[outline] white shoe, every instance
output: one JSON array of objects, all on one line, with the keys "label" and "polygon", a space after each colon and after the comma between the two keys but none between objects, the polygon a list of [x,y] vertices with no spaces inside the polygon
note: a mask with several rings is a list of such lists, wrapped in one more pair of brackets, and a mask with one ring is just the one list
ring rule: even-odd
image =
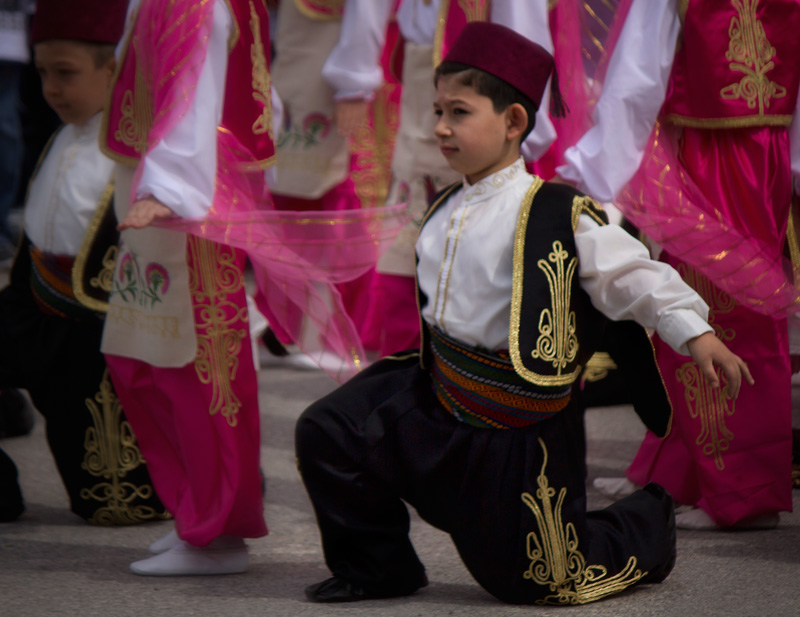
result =
[{"label": "white shoe", "polygon": [[768,514],[740,521],[733,525],[724,527],[717,524],[714,521],[705,511],[699,508],[694,508],[685,512],[676,515],[676,527],[680,529],[693,530],[703,530],[707,531],[718,530],[766,530],[776,528],[780,520],[779,513]]},{"label": "white shoe", "polygon": [[156,555],[163,553],[171,548],[180,540],[175,529],[174,529],[149,545],[149,552]]},{"label": "white shoe", "polygon": [[223,536],[214,540],[207,547],[196,547],[180,540],[171,548],[160,554],[131,564],[130,568],[135,574],[145,576],[192,576],[232,574],[246,572],[249,563],[248,548],[241,537]]},{"label": "white shoe", "polygon": [[629,496],[641,488],[629,480],[625,477],[598,477],[593,482],[593,486],[603,495],[613,500],[617,500]]}]

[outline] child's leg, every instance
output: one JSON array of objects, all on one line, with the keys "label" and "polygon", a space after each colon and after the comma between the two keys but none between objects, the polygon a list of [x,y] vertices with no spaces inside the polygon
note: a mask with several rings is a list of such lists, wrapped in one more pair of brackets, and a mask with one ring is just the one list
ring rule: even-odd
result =
[{"label": "child's leg", "polygon": [[580,439],[575,436],[580,417],[573,407],[527,430],[509,431],[476,431],[469,440],[470,458],[463,468],[462,489],[451,533],[463,560],[476,580],[488,591],[501,600],[517,604],[585,604],[619,592],[636,584],[664,580],[674,562],[675,537],[672,501],[660,487],[653,485],[601,511],[587,513]]},{"label": "child's leg", "polygon": [[[408,538],[409,516],[401,497],[401,488],[393,480],[402,475],[401,462],[383,447],[384,437],[395,430],[397,417],[414,405],[413,376],[419,372],[418,357],[403,362],[384,360],[374,365],[331,394],[311,406],[299,419],[296,430],[296,448],[299,470],[315,509],[326,562],[334,576],[353,584],[354,594],[365,597],[388,597],[409,594],[426,584],[425,571]],[[316,601],[338,601],[361,599],[357,597],[331,599],[321,597]],[[376,460],[377,452],[386,453]]]}]

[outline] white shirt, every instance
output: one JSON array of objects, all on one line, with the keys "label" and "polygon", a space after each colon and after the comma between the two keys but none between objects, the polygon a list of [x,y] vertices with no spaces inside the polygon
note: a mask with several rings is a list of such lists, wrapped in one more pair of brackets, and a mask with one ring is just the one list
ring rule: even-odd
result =
[{"label": "white shirt", "polygon": [[101,198],[111,179],[114,163],[103,155],[98,147],[98,137],[102,113],[98,113],[82,126],[67,124],[58,133],[30,185],[24,211],[24,231],[35,247],[43,251],[68,256],[77,255],[90,222]]},{"label": "white shirt", "polygon": [[[385,40],[386,29],[395,0],[346,0],[339,43],[332,51],[323,68],[323,76],[336,91],[335,100],[370,98],[383,81],[383,71],[379,63]],[[548,0],[494,0],[491,4],[490,21],[506,26],[540,45],[552,54],[554,48],[549,28]],[[397,13],[398,26],[405,41],[418,45],[433,46],[440,9],[441,0],[403,0]],[[550,91],[549,83],[536,116],[536,126],[523,144],[523,153],[528,160],[535,160],[545,153],[557,135],[548,114]]]},{"label": "white shirt", "polygon": [[[142,177],[137,190],[137,197],[153,196],[168,207],[178,216],[185,218],[203,217],[209,210],[213,199],[216,171],[217,128],[221,121],[226,79],[228,52],[227,46],[233,23],[225,0],[214,0],[212,29],[209,38],[207,55],[200,73],[194,98],[187,113],[178,122],[171,132],[144,157]],[[141,0],[132,0],[129,7],[124,43],[133,24],[132,18],[140,4]],[[116,50],[119,58],[123,43]]]},{"label": "white shirt", "polygon": [[[508,348],[513,280],[513,253],[516,224],[522,202],[534,178],[525,171],[524,162],[520,159],[512,165],[471,186],[466,184],[433,214],[421,231],[416,247],[419,263],[417,271],[420,289],[429,299],[421,314],[426,321],[466,344],[495,350]],[[587,215],[581,215],[575,237],[579,263],[579,282],[597,309],[612,320],[634,320],[658,333],[662,339],[680,353],[687,354],[686,341],[712,329],[707,323],[708,307],[698,294],[684,282],[676,271],[668,265],[651,260],[645,247],[617,225],[600,226]]]},{"label": "white shirt", "polygon": [[[576,182],[580,189],[601,201],[612,201],[633,176],[638,168],[665,97],[681,26],[676,0],[634,0],[610,61],[602,94],[594,111],[594,126],[571,148],[564,153],[565,164],[556,170],[563,178]],[[795,179],[796,191],[800,191],[800,94],[790,130],[791,166]]]}]

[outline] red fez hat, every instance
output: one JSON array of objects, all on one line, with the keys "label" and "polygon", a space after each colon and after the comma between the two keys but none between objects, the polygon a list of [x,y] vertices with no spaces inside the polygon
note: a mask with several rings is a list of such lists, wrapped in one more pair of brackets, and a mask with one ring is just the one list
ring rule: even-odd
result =
[{"label": "red fez hat", "polygon": [[31,30],[31,45],[50,39],[64,39],[114,45],[118,43],[123,34],[128,4],[128,0],[37,0],[36,10],[33,18]]},{"label": "red fez hat", "polygon": [[442,61],[463,64],[487,72],[512,86],[530,99],[538,110],[549,78],[552,72],[554,77],[551,89],[554,115],[563,115],[563,107],[555,73],[554,57],[542,47],[507,27],[497,24],[485,22],[469,22],[465,26]]}]

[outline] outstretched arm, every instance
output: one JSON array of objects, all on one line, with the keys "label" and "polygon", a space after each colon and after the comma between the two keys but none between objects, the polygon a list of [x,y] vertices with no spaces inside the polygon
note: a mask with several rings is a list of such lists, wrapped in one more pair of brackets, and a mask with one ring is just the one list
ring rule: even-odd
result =
[{"label": "outstretched arm", "polygon": [[119,232],[129,228],[134,229],[140,229],[152,225],[155,221],[163,219],[173,215],[173,211],[152,196],[148,196],[134,202],[130,207],[123,221],[121,221],[117,228]]},{"label": "outstretched arm", "polygon": [[715,365],[722,369],[728,380],[729,394],[733,399],[737,398],[743,377],[750,386],[755,384],[746,363],[738,356],[729,350],[725,344],[716,337],[713,333],[707,332],[688,341],[687,345],[691,356],[702,371],[711,386],[715,388],[720,386],[720,381],[716,371]]}]

